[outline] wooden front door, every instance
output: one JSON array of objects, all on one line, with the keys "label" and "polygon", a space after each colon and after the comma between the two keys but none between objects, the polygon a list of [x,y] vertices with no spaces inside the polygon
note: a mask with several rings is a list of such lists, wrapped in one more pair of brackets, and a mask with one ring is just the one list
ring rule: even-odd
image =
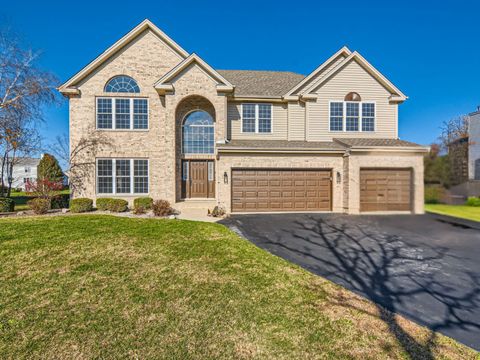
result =
[{"label": "wooden front door", "polygon": [[214,198],[214,162],[207,160],[184,160],[182,164],[182,198]]}]

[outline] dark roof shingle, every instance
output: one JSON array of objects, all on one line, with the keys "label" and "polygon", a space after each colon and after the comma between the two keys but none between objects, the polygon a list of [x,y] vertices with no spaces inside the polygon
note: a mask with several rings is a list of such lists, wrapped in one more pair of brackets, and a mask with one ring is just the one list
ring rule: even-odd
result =
[{"label": "dark roof shingle", "polygon": [[292,88],[302,80],[304,79],[304,75],[292,72],[274,71],[239,70],[217,70],[219,73],[235,86],[235,96],[253,96],[280,97],[284,95]]},{"label": "dark roof shingle", "polygon": [[303,150],[301,149],[316,150],[344,150],[345,147],[335,142],[331,141],[320,142],[300,141],[276,140],[232,140],[225,144],[219,144],[218,147],[220,148],[253,149],[266,149],[264,150],[282,149]]},{"label": "dark roof shingle", "polygon": [[422,147],[424,146],[414,143],[398,139],[369,138],[335,138],[334,141],[344,144],[349,147]]}]

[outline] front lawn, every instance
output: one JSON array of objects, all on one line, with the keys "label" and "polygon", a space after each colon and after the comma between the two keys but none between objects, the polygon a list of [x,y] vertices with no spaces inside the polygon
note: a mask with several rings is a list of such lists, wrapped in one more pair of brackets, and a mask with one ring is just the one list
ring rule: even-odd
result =
[{"label": "front lawn", "polygon": [[461,205],[455,205],[433,204],[425,204],[425,210],[429,212],[461,218],[480,222],[480,207],[476,207]]},{"label": "front lawn", "polygon": [[477,357],[472,350],[448,338],[430,331],[400,317],[387,316],[371,303],[350,292],[258,248],[221,225],[177,220],[137,219],[95,215],[81,215],[11,219],[0,219],[0,353],[2,358],[82,359],[87,358],[193,359],[204,358],[257,358],[288,359],[321,358],[342,359],[427,358],[437,357],[464,359]]}]

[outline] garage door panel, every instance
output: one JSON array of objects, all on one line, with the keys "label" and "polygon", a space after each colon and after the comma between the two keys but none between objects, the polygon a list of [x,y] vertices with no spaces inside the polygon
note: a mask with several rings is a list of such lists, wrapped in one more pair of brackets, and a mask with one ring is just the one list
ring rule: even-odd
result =
[{"label": "garage door panel", "polygon": [[412,190],[411,169],[360,169],[360,211],[407,211],[411,210],[411,196]]},{"label": "garage door panel", "polygon": [[253,211],[287,211],[320,210],[326,211],[331,210],[331,170],[307,169],[298,170],[288,169],[283,170],[249,169],[234,169],[232,172],[232,211],[242,212]]}]

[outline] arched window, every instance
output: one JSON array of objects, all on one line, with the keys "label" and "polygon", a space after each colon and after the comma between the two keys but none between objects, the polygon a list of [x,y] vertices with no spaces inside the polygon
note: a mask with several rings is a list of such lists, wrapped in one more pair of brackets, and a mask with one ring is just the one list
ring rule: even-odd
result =
[{"label": "arched window", "polygon": [[355,92],[350,92],[345,96],[344,101],[360,102],[361,100],[361,98],[359,94]]},{"label": "arched window", "polygon": [[182,128],[182,151],[186,154],[212,154],[214,151],[214,121],[210,114],[204,111],[196,110],[186,115]]},{"label": "arched window", "polygon": [[105,92],[122,93],[139,93],[140,89],[135,80],[128,76],[124,75],[120,75],[114,77],[108,81],[106,85],[104,90]]}]

